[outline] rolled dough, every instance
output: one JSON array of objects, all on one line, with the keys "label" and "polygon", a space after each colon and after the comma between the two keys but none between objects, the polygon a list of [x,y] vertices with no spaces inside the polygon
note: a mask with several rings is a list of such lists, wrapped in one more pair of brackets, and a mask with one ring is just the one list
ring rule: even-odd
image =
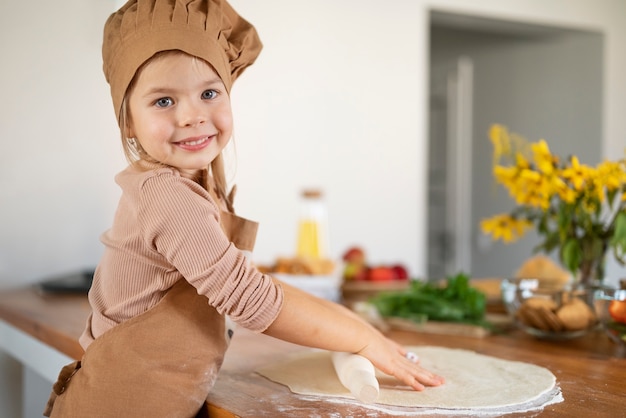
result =
[{"label": "rolled dough", "polygon": [[[488,410],[515,411],[517,406],[537,405],[538,399],[542,405],[562,401],[562,397],[556,383],[556,377],[546,368],[523,362],[510,361],[480,354],[468,350],[429,346],[406,347],[419,355],[421,366],[445,377],[446,383],[437,387],[429,387],[420,392],[403,385],[394,378],[377,371],[380,391],[376,404],[450,410]],[[338,397],[354,399],[353,395],[341,384],[333,367],[330,353],[325,351],[314,351],[298,354],[281,362],[261,368],[257,372],[269,379],[287,386],[295,393],[305,395]]]}]

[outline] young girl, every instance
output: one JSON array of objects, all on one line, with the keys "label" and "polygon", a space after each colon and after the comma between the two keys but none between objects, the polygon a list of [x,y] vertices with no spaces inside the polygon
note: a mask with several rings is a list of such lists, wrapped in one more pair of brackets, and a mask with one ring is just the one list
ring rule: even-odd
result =
[{"label": "young girl", "polygon": [[80,341],[86,351],[81,361],[64,367],[54,388],[45,415],[55,417],[113,416],[122,417],[193,417],[200,410],[216,378],[227,346],[225,315],[243,327],[301,345],[361,354],[384,372],[394,376],[416,390],[441,384],[444,380],[406,359],[406,351],[343,307],[311,296],[259,272],[246,260],[245,251],[251,250],[257,225],[235,216],[223,173],[222,151],[232,136],[233,124],[229,93],[235,79],[255,60],[261,48],[255,29],[222,0],[131,0],[107,20],[104,32],[103,55],[105,75],[110,87],[129,167],[115,177],[123,192],[111,229],[102,235],[105,250],[88,297],[93,310]]}]

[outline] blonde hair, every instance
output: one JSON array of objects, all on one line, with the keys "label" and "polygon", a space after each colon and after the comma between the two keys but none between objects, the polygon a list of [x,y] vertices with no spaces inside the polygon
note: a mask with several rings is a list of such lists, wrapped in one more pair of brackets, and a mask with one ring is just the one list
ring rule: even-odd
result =
[{"label": "blonde hair", "polygon": [[[145,66],[150,63],[162,58],[166,55],[178,54],[189,55],[184,52],[177,50],[162,51],[154,55],[142,64],[138,69],[130,83],[120,105],[118,125],[119,125],[123,150],[127,160],[132,166],[141,160],[159,164],[166,165],[155,160],[146,153],[136,139],[129,137],[130,127],[130,115],[128,107],[128,98],[134,87],[139,74]],[[234,192],[234,188],[228,193],[227,181],[225,173],[223,151],[211,162],[207,168],[200,173],[199,177],[194,180],[208,191],[211,192],[211,183],[213,187],[213,192],[225,203],[228,210],[234,213],[233,202]],[[200,58],[191,56],[196,60],[201,60]],[[209,180],[209,174],[212,178],[212,182]]]}]

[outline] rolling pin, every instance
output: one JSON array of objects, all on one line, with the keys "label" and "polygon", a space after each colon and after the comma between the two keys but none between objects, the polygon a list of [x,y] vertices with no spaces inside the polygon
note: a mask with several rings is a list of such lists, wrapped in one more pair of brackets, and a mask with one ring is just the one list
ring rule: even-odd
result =
[{"label": "rolling pin", "polygon": [[364,357],[356,354],[341,352],[333,352],[331,356],[333,365],[340,381],[357,399],[365,403],[372,403],[377,399],[379,392],[379,384],[375,376],[375,369],[371,362]]}]

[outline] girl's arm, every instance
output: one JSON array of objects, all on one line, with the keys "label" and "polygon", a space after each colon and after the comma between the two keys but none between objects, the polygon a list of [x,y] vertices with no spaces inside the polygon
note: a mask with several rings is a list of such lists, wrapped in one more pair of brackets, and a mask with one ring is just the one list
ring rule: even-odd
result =
[{"label": "girl's arm", "polygon": [[301,345],[335,351],[357,353],[369,359],[373,365],[385,373],[393,376],[416,390],[423,390],[425,386],[438,386],[445,380],[405,358],[406,351],[400,346],[387,338],[372,326],[345,307],[312,296],[296,288],[280,282],[284,292],[283,306],[278,316],[264,333],[283,340]]}]

